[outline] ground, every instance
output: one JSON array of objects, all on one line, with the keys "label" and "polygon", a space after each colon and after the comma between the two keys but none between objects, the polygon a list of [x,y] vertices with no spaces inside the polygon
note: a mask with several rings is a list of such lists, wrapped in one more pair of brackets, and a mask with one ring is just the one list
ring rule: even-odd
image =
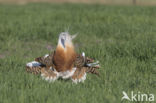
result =
[{"label": "ground", "polygon": [[[156,80],[155,76],[156,72],[156,21],[156,7],[130,6],[114,6],[98,5],[76,4],[39,4],[15,5],[0,5],[0,103],[74,103],[121,103],[122,91],[126,91],[129,95],[131,91],[145,93],[156,93]],[[101,66],[100,70],[100,78],[94,75],[88,74],[84,83],[77,84],[72,84],[72,81],[68,80],[59,80],[53,83],[50,83],[41,79],[40,75],[36,76],[37,75],[28,74],[25,70],[25,64],[30,61],[31,61],[36,57],[41,56],[54,50],[56,46],[59,33],[68,29],[71,34],[78,33],[77,37],[74,41],[77,53],[85,52],[87,57],[88,56],[100,61]],[[123,103],[133,103],[128,101],[124,100]],[[141,102],[145,103],[149,102]]]},{"label": "ground", "polygon": [[156,0],[0,0],[0,3],[7,3],[11,4],[10,3],[23,5],[24,4],[35,2],[35,3],[39,2],[43,2],[56,3],[83,3],[92,4],[96,3],[101,4],[118,5],[156,5]]}]

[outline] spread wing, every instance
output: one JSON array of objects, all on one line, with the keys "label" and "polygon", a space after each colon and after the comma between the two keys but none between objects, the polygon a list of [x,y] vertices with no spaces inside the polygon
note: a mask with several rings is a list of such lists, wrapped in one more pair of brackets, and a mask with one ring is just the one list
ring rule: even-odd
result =
[{"label": "spread wing", "polygon": [[[88,73],[90,73],[94,74],[99,75],[99,72],[96,70],[99,69],[99,64],[98,60],[96,63],[94,59],[87,57],[85,57],[84,53],[81,54],[77,54],[76,58],[74,62],[74,67],[76,67],[80,69],[82,68],[84,69],[85,67],[85,71]],[[41,57],[35,58],[35,61],[41,64],[39,66],[35,66],[29,67],[27,65],[26,70],[26,71],[30,72],[34,74],[38,74],[41,73],[41,69],[44,68],[42,69],[53,67],[55,67],[53,59],[53,54],[54,56],[55,51],[47,55]]]},{"label": "spread wing", "polygon": [[55,51],[49,54],[45,54],[47,55],[41,57],[35,58],[35,62],[36,61],[46,66],[47,67],[53,66],[53,56]]},{"label": "spread wing", "polygon": [[78,54],[76,59],[74,63],[74,66],[78,68],[85,68],[87,73],[91,73],[94,74],[99,75],[98,71],[96,70],[99,69],[99,62],[97,61],[96,63],[94,59],[87,57],[86,58],[84,53],[81,54],[83,55]]}]

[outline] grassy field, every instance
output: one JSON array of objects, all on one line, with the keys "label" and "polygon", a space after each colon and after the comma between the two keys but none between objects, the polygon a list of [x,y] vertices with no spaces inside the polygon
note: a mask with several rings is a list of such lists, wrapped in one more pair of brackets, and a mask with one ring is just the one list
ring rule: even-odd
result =
[{"label": "grassy field", "polygon": [[[156,7],[122,6],[91,5],[81,4],[29,4],[24,6],[16,5],[0,5],[0,103],[121,103],[122,91],[128,92],[129,96],[131,91],[145,93],[152,93],[156,95],[156,18]],[[55,49],[59,33],[66,30],[69,27],[70,34],[80,33],[74,42],[77,52],[81,53],[83,50],[87,56],[95,58],[100,61],[101,66],[100,70],[100,78],[94,75],[88,74],[84,83],[74,84],[70,81],[59,80],[53,83],[48,83],[40,78],[42,77],[29,74],[25,71],[25,64],[30,61],[31,61],[36,57],[41,56]],[[123,103],[133,103],[125,100]],[[143,103],[150,103],[148,102],[140,102]]]},{"label": "grassy field", "polygon": [[58,3],[83,3],[92,4],[96,3],[100,4],[115,5],[156,5],[156,0],[0,0],[0,3],[8,3],[21,4],[23,5],[24,4],[36,2],[43,2]]}]

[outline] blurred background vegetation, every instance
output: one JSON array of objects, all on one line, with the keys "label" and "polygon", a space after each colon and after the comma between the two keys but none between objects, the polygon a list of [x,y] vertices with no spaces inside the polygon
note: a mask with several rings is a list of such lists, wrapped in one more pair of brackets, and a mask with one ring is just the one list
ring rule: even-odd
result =
[{"label": "blurred background vegetation", "polygon": [[110,5],[110,4],[114,5],[118,4],[116,5],[156,5],[156,0],[0,0],[0,3],[9,3],[22,4],[26,4],[32,2],[44,2],[59,3],[95,3],[100,4],[98,3],[102,4],[100,3],[104,4],[108,4]]}]

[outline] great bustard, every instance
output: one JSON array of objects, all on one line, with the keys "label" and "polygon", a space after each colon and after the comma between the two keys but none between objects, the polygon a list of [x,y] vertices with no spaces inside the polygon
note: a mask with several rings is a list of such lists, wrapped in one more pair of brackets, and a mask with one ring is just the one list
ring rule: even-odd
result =
[{"label": "great bustard", "polygon": [[74,83],[83,82],[86,78],[86,73],[91,73],[99,75],[100,74],[96,71],[99,67],[99,63],[98,61],[96,62],[92,59],[88,57],[86,57],[84,52],[81,54],[77,54],[76,52],[73,44],[72,41],[76,36],[77,35],[71,35],[67,32],[63,32],[61,33],[60,33],[58,41],[58,46],[57,44],[56,50],[42,57],[35,58],[35,61],[30,62],[26,64],[26,71],[35,74],[41,74],[41,75],[45,80],[50,81],[54,81],[59,78],[67,79],[70,78]]}]

